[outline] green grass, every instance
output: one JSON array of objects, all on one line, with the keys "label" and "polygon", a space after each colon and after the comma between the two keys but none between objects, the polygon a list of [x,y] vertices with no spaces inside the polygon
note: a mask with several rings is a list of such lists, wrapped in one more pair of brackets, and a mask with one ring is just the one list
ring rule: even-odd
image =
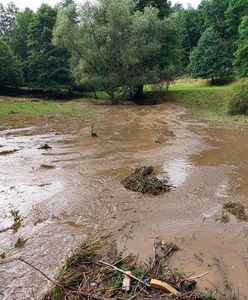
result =
[{"label": "green grass", "polygon": [[5,98],[0,98],[0,117],[4,116],[13,115],[17,115],[29,117],[48,116],[56,114],[74,114],[82,112],[84,110],[85,104],[82,102],[74,102],[42,101],[20,100],[13,100],[13,98],[9,98],[3,97]]},{"label": "green grass", "polygon": [[230,97],[232,94],[236,83],[223,85],[210,85],[205,81],[191,80],[185,79],[187,80],[180,80],[170,86],[168,98],[177,104],[189,108],[193,113],[197,112],[198,116],[208,120],[221,121],[236,121],[247,122],[248,118],[244,116],[230,116],[228,113],[228,105]]}]

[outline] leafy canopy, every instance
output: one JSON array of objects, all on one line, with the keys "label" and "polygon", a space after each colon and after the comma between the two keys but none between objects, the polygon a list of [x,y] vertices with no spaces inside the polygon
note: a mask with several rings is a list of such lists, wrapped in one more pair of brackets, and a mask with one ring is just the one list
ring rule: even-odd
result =
[{"label": "leafy canopy", "polygon": [[248,77],[248,16],[246,16],[245,18],[244,16],[242,23],[240,24],[239,31],[239,38],[237,42],[237,50],[235,54],[235,58],[234,62],[235,70],[238,76],[243,77]]},{"label": "leafy canopy", "polygon": [[68,53],[61,47],[55,47],[52,43],[52,34],[57,16],[57,9],[45,4],[41,5],[41,6],[33,17],[30,24],[28,32],[28,53],[29,55],[27,61],[27,80],[30,85],[37,87],[52,87],[67,86],[70,82],[70,77],[68,61]]},{"label": "leafy canopy", "polygon": [[5,6],[1,3],[0,4],[0,37],[2,37],[5,41],[9,41],[10,39],[11,32],[12,32],[16,16],[17,12],[18,14],[18,9],[12,1]]},{"label": "leafy canopy", "polygon": [[8,86],[17,86],[21,84],[22,84],[22,75],[21,71],[20,64],[17,59],[13,54],[10,48],[5,41],[4,42],[2,38],[0,38],[0,88],[4,88]]},{"label": "leafy canopy", "polygon": [[229,53],[226,46],[225,42],[220,38],[219,34],[215,32],[212,28],[208,28],[202,35],[196,48],[192,52],[190,57],[190,61],[189,70],[192,74],[193,77],[197,78],[199,77],[204,79],[218,77],[227,77],[231,75],[232,69],[232,61]]},{"label": "leafy canopy", "polygon": [[[135,2],[131,0],[103,0],[95,4],[87,3],[81,6],[77,12],[75,6],[71,6],[59,12],[54,32],[54,41],[56,45],[62,45],[66,47],[71,55],[71,69],[74,77],[78,83],[88,84],[96,88],[103,88],[110,96],[114,103],[116,100],[116,93],[125,92],[129,89],[139,85],[160,81],[163,72],[168,65],[173,63],[172,61],[168,62],[168,58],[174,59],[175,43],[175,38],[170,40],[173,35],[176,36],[175,28],[171,20],[162,20],[158,18],[158,10],[153,7],[147,7],[142,11],[137,11]],[[163,62],[163,69],[161,66],[161,59]],[[164,53],[160,57],[162,49]]]}]

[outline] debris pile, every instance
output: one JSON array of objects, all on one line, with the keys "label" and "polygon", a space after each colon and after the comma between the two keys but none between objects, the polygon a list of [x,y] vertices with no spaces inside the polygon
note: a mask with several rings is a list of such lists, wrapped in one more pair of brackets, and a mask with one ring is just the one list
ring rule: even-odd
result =
[{"label": "debris pile", "polygon": [[44,145],[38,148],[39,149],[44,150],[48,150],[53,148],[49,145],[47,144],[49,143],[45,143]]},{"label": "debris pile", "polygon": [[125,186],[124,187],[130,190],[144,194],[149,193],[147,194],[157,195],[161,194],[170,190],[171,186],[168,179],[161,180],[155,175],[154,168],[151,166],[145,166],[137,168],[136,168],[134,172],[123,180],[121,183]]},{"label": "debris pile", "polygon": [[113,244],[109,245],[103,239],[95,241],[83,243],[77,250],[72,257],[68,259],[65,265],[59,273],[57,281],[51,280],[55,286],[43,297],[43,300],[68,299],[72,300],[83,299],[122,299],[167,299],[194,300],[207,299],[197,292],[195,279],[199,277],[190,278],[176,271],[171,270],[168,266],[168,259],[174,252],[179,250],[175,244],[169,243],[162,241],[154,242],[154,257],[150,259],[142,265],[137,263],[138,257],[131,255],[124,258],[113,253]]},{"label": "debris pile", "polygon": [[248,221],[248,216],[246,212],[246,208],[242,203],[236,202],[229,202],[224,205],[224,209],[226,210],[233,215],[240,221]]}]

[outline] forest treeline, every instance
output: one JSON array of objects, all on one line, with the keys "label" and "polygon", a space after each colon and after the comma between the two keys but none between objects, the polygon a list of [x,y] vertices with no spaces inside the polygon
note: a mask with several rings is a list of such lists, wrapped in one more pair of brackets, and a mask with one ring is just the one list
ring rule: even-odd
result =
[{"label": "forest treeline", "polygon": [[197,9],[191,7],[183,8],[181,4],[171,5],[170,1],[163,0],[101,0],[94,4],[87,3],[77,6],[73,0],[65,0],[52,7],[43,3],[35,13],[28,8],[20,11],[12,2],[6,5],[0,4],[0,89],[4,90],[7,87],[19,87],[31,89],[65,89],[72,90],[76,88],[106,91],[114,103],[119,97],[127,94],[134,97],[142,93],[143,84],[163,82],[168,84],[178,76],[186,73],[196,78],[221,78],[248,77],[248,0],[203,0]]}]

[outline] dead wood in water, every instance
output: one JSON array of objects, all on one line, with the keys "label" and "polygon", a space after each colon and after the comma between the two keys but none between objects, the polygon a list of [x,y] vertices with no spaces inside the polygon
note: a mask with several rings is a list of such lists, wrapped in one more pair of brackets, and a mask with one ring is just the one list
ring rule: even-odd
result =
[{"label": "dead wood in water", "polygon": [[149,193],[147,194],[157,195],[161,194],[170,190],[171,186],[168,179],[162,180],[158,179],[154,172],[154,168],[151,166],[145,166],[137,168],[136,168],[134,172],[130,175],[128,176],[121,182],[124,186],[126,188],[130,190],[144,194]]}]

